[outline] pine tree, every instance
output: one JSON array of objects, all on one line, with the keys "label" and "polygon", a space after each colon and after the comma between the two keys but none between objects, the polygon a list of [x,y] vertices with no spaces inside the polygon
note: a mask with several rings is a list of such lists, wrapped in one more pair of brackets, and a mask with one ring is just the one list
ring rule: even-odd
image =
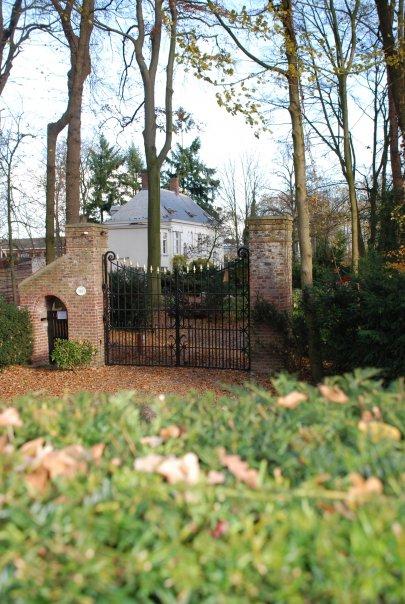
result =
[{"label": "pine tree", "polygon": [[130,199],[140,190],[139,176],[144,167],[143,159],[137,147],[132,144],[128,150],[125,159],[125,172],[120,177],[120,182],[123,195]]},{"label": "pine tree", "polygon": [[195,138],[188,148],[178,144],[166,161],[168,168],[162,175],[164,186],[167,186],[171,175],[177,174],[181,190],[187,194],[201,207],[212,216],[216,217],[217,213],[213,205],[216,191],[219,187],[220,181],[214,178],[216,170],[205,165],[201,159],[199,153],[201,146],[201,142],[199,138]]},{"label": "pine tree", "polygon": [[112,205],[116,203],[121,203],[121,192],[120,190],[121,178],[119,171],[126,158],[114,146],[110,145],[104,135],[100,135],[98,150],[90,150],[89,164],[90,174],[90,197],[86,204],[86,212],[91,219],[103,221],[104,213],[110,211]]}]

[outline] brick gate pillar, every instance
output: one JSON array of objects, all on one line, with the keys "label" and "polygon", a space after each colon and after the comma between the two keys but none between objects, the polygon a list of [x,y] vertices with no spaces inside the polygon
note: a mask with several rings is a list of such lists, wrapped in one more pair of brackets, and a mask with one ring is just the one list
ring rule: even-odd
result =
[{"label": "brick gate pillar", "polygon": [[102,273],[102,255],[107,249],[107,233],[104,225],[82,224],[66,225],[66,253],[19,284],[20,305],[26,307],[29,311],[33,327],[33,350],[32,363],[36,365],[45,364],[49,361],[47,314],[49,300],[54,297],[58,298],[67,309],[69,339],[90,342],[98,349],[93,364],[104,365],[104,339]]},{"label": "brick gate pillar", "polygon": [[267,216],[258,218],[252,218],[247,221],[249,236],[250,286],[251,316],[251,367],[253,372],[268,373],[285,369],[285,356],[283,352],[283,339],[271,325],[262,321],[255,308],[258,301],[271,302],[279,311],[290,311],[292,307],[292,217],[271,217]]}]

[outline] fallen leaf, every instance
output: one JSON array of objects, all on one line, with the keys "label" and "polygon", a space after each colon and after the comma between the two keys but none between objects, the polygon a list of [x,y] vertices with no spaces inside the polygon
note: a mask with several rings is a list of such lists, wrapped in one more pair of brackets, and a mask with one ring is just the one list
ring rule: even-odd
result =
[{"label": "fallen leaf", "polygon": [[154,448],[160,446],[163,442],[163,438],[158,436],[152,436],[146,436],[141,438],[141,444]]},{"label": "fallen leaf", "polygon": [[347,494],[347,502],[352,505],[359,505],[366,502],[374,496],[383,494],[383,485],[380,479],[376,477],[369,477],[368,479],[364,479],[359,473],[350,473],[349,478],[352,485]]},{"label": "fallen leaf", "polygon": [[33,493],[40,493],[40,494],[44,493],[48,485],[49,479],[49,473],[44,467],[40,467],[25,476],[26,483],[27,481],[29,491]]},{"label": "fallen leaf", "polygon": [[134,463],[134,469],[138,471],[145,472],[154,472],[163,460],[163,456],[159,455],[152,454],[141,458],[137,458]]},{"label": "fallen leaf", "polygon": [[79,452],[75,445],[71,447],[57,451],[52,451],[48,453],[42,458],[41,465],[44,468],[48,471],[51,478],[53,479],[60,476],[71,478],[75,477],[79,473],[83,473],[87,470],[87,465],[83,458],[79,457]]},{"label": "fallen leaf", "polygon": [[401,434],[398,428],[395,427],[380,421],[370,421],[366,422],[362,420],[358,423],[358,427],[360,431],[365,433],[371,438],[372,442],[377,443],[384,439],[388,439],[396,441],[401,441]]},{"label": "fallen leaf", "polygon": [[105,444],[103,443],[99,443],[91,447],[91,451],[92,457],[97,465],[100,461],[102,456],[105,448]]},{"label": "fallen leaf", "polygon": [[279,397],[277,400],[277,404],[281,407],[289,409],[293,409],[297,407],[303,401],[307,400],[307,396],[300,392],[296,391],[292,391],[287,395],[283,397]]},{"label": "fallen leaf", "polygon": [[161,474],[170,484],[174,484],[178,482],[185,482],[188,484],[197,484],[200,474],[198,457],[193,453],[188,453],[181,457],[177,457],[173,456],[165,457],[158,455],[151,455],[141,458],[136,459],[134,463],[135,470],[145,472],[155,472]]},{"label": "fallen leaf", "polygon": [[21,446],[20,450],[24,456],[29,457],[36,457],[40,452],[43,448],[45,440],[43,437],[40,437],[35,439],[28,441]]},{"label": "fallen leaf", "polygon": [[0,427],[21,427],[23,424],[21,420],[18,412],[15,408],[9,407],[3,411],[0,415]]},{"label": "fallen leaf", "polygon": [[330,402],[342,404],[346,404],[349,400],[348,396],[337,386],[328,386],[324,384],[318,385],[319,390],[324,398]]},{"label": "fallen leaf", "polygon": [[63,453],[67,455],[73,459],[78,461],[87,460],[91,459],[91,454],[81,445],[70,445],[62,449],[57,452]]},{"label": "fallen leaf", "polygon": [[222,447],[219,451],[219,458],[222,464],[227,467],[230,472],[240,481],[243,482],[252,488],[257,488],[259,475],[257,470],[249,468],[248,464],[237,455],[228,455]]},{"label": "fallen leaf", "polygon": [[200,476],[199,461],[197,456],[193,453],[187,453],[181,458],[169,458],[165,460],[159,465],[158,472],[161,474],[171,483],[182,481],[192,485],[197,483]]},{"label": "fallen leaf", "polygon": [[160,436],[164,441],[168,440],[172,438],[178,438],[181,434],[181,429],[176,425],[170,425],[160,430]]},{"label": "fallen leaf", "polygon": [[213,485],[223,484],[225,481],[225,476],[223,472],[220,472],[212,470],[208,472],[207,479],[208,484]]}]

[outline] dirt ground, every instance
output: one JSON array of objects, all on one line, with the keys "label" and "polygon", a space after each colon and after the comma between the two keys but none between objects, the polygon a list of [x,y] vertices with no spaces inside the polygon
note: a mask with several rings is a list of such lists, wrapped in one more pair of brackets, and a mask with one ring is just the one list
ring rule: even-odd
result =
[{"label": "dirt ground", "polygon": [[[98,392],[116,392],[122,390],[132,390],[154,395],[174,393],[182,395],[193,389],[199,391],[211,390],[218,394],[226,393],[228,385],[241,385],[247,382],[258,382],[257,378],[244,371],[199,369],[195,368],[112,366],[97,368],[88,368],[75,371],[60,371],[50,368],[36,368],[13,366],[0,371],[0,399],[7,400],[32,392],[42,392],[46,394],[57,396],[81,391]],[[266,387],[270,386],[269,382],[261,380],[261,384]]]}]

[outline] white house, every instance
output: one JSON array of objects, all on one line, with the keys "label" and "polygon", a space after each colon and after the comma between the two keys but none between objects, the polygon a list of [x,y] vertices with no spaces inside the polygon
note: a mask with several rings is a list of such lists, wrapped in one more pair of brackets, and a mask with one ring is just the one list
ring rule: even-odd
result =
[{"label": "white house", "polygon": [[[191,260],[194,258],[209,257],[216,262],[223,263],[223,240],[220,236],[212,218],[188,196],[179,192],[178,178],[171,178],[170,189],[160,189],[161,219],[161,267],[171,267],[173,256],[184,255]],[[141,266],[147,266],[147,229],[148,207],[148,190],[147,175],[145,172],[142,176],[142,188],[131,200],[121,206],[112,206],[110,213],[110,219],[104,223],[108,231],[109,249],[113,251],[121,258]]]}]

